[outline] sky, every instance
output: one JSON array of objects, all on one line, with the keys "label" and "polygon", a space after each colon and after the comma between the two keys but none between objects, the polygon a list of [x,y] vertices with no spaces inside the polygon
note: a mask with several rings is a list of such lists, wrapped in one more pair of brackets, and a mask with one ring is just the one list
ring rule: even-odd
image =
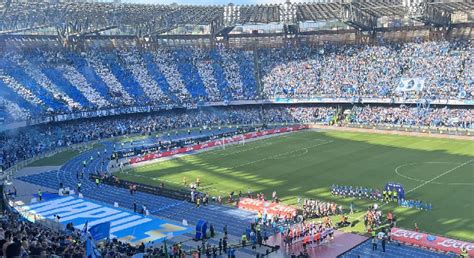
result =
[{"label": "sky", "polygon": [[[285,2],[285,0],[122,0],[122,2],[132,3],[153,4],[171,4],[171,3],[195,5],[224,5],[232,3],[239,5],[256,4],[280,4]],[[308,0],[304,2],[311,2],[314,0]],[[292,0],[292,2],[297,2],[299,1]],[[322,1],[320,0],[315,0],[315,2]]]}]

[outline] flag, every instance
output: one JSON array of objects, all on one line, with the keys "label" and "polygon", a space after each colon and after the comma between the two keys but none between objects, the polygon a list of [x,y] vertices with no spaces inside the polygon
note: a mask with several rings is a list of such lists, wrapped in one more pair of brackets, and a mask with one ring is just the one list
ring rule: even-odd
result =
[{"label": "flag", "polygon": [[96,258],[97,256],[95,250],[94,244],[91,237],[89,237],[91,236],[87,237],[86,246],[86,258]]},{"label": "flag", "polygon": [[164,247],[165,257],[168,257],[168,250],[166,242],[166,237],[163,242],[164,243]]},{"label": "flag", "polygon": [[87,223],[85,223],[83,228],[81,232],[81,238],[82,240],[86,239],[88,230],[88,221],[85,222]]},{"label": "flag", "polygon": [[110,232],[110,222],[105,222],[92,226],[89,230],[89,232],[92,238],[96,241],[104,239],[109,238]]},{"label": "flag", "polygon": [[86,224],[85,222],[84,226],[82,230],[82,233],[83,235],[87,234],[88,228],[88,221],[86,221]]}]

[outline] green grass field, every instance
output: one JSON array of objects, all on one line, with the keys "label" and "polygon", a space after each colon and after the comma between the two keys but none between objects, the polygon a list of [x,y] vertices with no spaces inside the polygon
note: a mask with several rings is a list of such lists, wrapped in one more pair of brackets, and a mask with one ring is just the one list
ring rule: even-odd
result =
[{"label": "green grass field", "polygon": [[[81,153],[84,149],[81,150],[77,149],[69,149],[57,153],[49,157],[42,158],[35,161],[27,165],[27,167],[52,166],[60,166],[62,165],[73,158]],[[99,143],[96,144],[87,146],[85,147],[91,149],[95,148],[100,147],[103,145]]]},{"label": "green grass field", "polygon": [[28,167],[49,166],[59,166],[78,155],[81,153],[77,150],[67,150],[58,153],[49,157],[43,158],[35,161],[29,164],[28,163]]},{"label": "green grass field", "polygon": [[121,178],[147,184],[159,184],[162,179],[168,187],[180,187],[183,177],[190,181],[200,176],[203,189],[214,195],[221,194],[225,196],[232,191],[241,191],[245,193],[249,187],[255,192],[262,192],[269,196],[274,189],[286,204],[296,204],[297,196],[337,202],[347,208],[352,201],[360,212],[353,215],[350,219],[359,221],[356,226],[347,230],[364,232],[361,216],[371,202],[367,200],[346,199],[332,196],[329,189],[332,184],[356,185],[382,189],[386,182],[396,182],[404,184],[408,199],[419,199],[433,204],[433,208],[430,212],[398,207],[393,204],[383,206],[384,211],[393,210],[398,218],[398,226],[412,228],[416,221],[421,230],[460,239],[474,241],[474,141],[378,134],[331,131],[320,132],[312,131],[303,131],[249,142],[244,145],[227,146],[225,150],[220,148],[136,168],[119,175]]}]

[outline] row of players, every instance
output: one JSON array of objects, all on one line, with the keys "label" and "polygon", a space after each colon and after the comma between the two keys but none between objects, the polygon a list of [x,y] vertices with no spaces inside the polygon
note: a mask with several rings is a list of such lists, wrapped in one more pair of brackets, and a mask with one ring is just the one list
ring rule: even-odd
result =
[{"label": "row of players", "polygon": [[379,189],[375,189],[366,187],[357,187],[341,185],[337,185],[333,184],[331,188],[331,192],[333,195],[337,195],[345,197],[353,197],[361,199],[365,198],[383,201],[391,201],[389,200],[398,201],[398,195],[397,191],[380,191]]},{"label": "row of players", "polygon": [[377,200],[387,202],[393,201],[399,203],[397,204],[403,207],[414,208],[421,210],[432,210],[432,203],[426,203],[420,200],[408,200],[404,199],[399,196],[397,191],[387,190],[380,191],[379,189],[374,189],[366,187],[356,187],[344,185],[337,185],[333,184],[331,188],[332,195],[347,197],[352,197],[360,199],[364,198],[366,199]]}]

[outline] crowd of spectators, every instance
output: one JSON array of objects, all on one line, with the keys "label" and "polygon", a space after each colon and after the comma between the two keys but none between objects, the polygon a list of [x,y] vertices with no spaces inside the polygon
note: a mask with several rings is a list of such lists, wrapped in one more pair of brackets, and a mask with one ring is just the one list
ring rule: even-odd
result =
[{"label": "crowd of spectators", "polygon": [[[332,97],[394,97],[436,99],[473,99],[474,91],[472,67],[473,58],[472,54],[473,42],[465,41],[437,41],[400,44],[387,44],[371,46],[365,45],[348,45],[338,46],[330,45],[319,48],[287,48],[261,50],[259,57],[261,61],[261,74],[264,94],[271,98],[276,97],[307,98],[323,96]],[[398,91],[402,78],[424,78],[426,83],[421,91]]]},{"label": "crowd of spectators", "polygon": [[126,49],[121,49],[118,51],[120,56],[124,62],[125,66],[132,74],[135,79],[143,90],[146,95],[156,103],[165,104],[171,101],[167,95],[163,91],[160,86],[157,82],[150,74],[151,71],[148,71],[144,61],[141,56],[141,53],[135,48],[130,48]]},{"label": "crowd of spectators", "polygon": [[34,78],[34,79],[38,86],[43,88],[52,95],[53,99],[61,103],[65,103],[69,107],[73,109],[77,109],[81,105],[67,95],[62,88],[58,86],[45,75],[33,61],[35,61],[30,56],[25,54],[24,55],[14,52],[10,52],[5,58],[11,60],[11,63],[20,67],[27,77]]},{"label": "crowd of spectators", "polygon": [[104,83],[107,87],[109,92],[111,101],[115,103],[119,103],[125,106],[129,106],[134,104],[134,100],[126,90],[120,82],[118,78],[114,75],[109,67],[102,61],[107,59],[101,51],[95,51],[90,54],[83,53],[81,55],[84,59],[86,63],[97,75]]},{"label": "crowd of spectators", "polygon": [[0,107],[4,107],[4,111],[0,109],[0,120],[4,120],[8,116],[12,118],[12,120],[17,121],[15,120],[22,121],[26,120],[30,118],[30,114],[24,109],[14,102],[8,99],[1,97],[0,98]]},{"label": "crowd of spectators", "polygon": [[[131,134],[148,134],[158,131],[165,131],[180,128],[206,128],[212,126],[235,124],[246,125],[269,124],[306,123],[328,123],[341,114],[341,109],[332,107],[284,106],[272,106],[264,108],[254,107],[231,107],[166,111],[150,114],[132,115],[73,121],[32,126],[16,130],[7,131],[0,133],[0,164],[4,170],[17,162],[57,148],[90,141]],[[471,128],[473,124],[474,110],[464,109],[433,108],[420,114],[419,108],[407,107],[367,107],[353,107],[351,114],[346,117],[351,123],[432,126],[443,126],[467,128]]]},{"label": "crowd of spectators", "polygon": [[84,245],[79,241],[80,235],[75,233],[65,234],[54,231],[38,223],[32,223],[22,218],[20,214],[4,210],[1,220],[2,224],[0,230],[0,250],[2,257],[40,257],[52,255],[74,257],[83,257],[84,253]]},{"label": "crowd of spectators", "polygon": [[205,87],[208,98],[209,101],[214,102],[220,101],[223,99],[221,96],[216,78],[213,73],[215,72],[212,68],[211,61],[210,52],[202,50],[195,50],[195,58],[192,60],[197,69]]},{"label": "crowd of spectators", "polygon": [[[223,68],[226,80],[228,81],[228,85],[232,94],[233,99],[243,99],[244,95],[245,87],[242,81],[240,73],[240,65],[236,61],[237,51],[229,49],[226,50],[222,49],[219,52],[222,61],[221,64]],[[254,97],[256,96],[251,96]]]},{"label": "crowd of spectators", "polygon": [[[6,209],[2,214],[1,218],[0,237],[0,257],[72,257],[76,258],[86,257],[86,238],[81,230],[72,228],[60,229],[55,230],[39,223],[34,223],[27,220],[18,213]],[[170,244],[166,245],[151,245],[146,247],[144,243],[134,246],[116,239],[112,239],[98,243],[95,248],[95,252],[103,257],[131,257],[137,254],[152,257],[183,257],[190,255],[192,250],[183,250],[181,243]]]},{"label": "crowd of spectators", "polygon": [[203,127],[212,125],[231,124],[248,124],[254,122],[260,122],[257,110],[239,109],[229,109],[229,111],[208,110],[204,111],[197,110],[185,112],[175,111],[163,112],[151,115],[132,116],[120,117],[111,117],[103,119],[96,119],[62,123],[56,124],[48,124],[29,127],[18,130],[4,132],[0,134],[0,159],[4,169],[10,167],[17,161],[30,158],[39,154],[58,148],[89,141],[130,134],[146,134],[157,131],[162,131],[180,128]]},{"label": "crowd of spectators", "polygon": [[265,121],[268,123],[300,123],[323,122],[327,122],[331,120],[335,116],[337,112],[337,108],[333,107],[300,107],[288,106],[282,109],[280,108],[272,108],[264,109],[263,113],[265,117]]},{"label": "crowd of spectators", "polygon": [[[35,49],[22,52],[16,51],[9,51],[0,56],[0,85],[6,85],[21,101],[13,99],[24,113],[31,113],[32,116],[45,113],[66,113],[72,110],[92,110],[121,107],[151,105],[190,105],[200,102],[216,102],[226,100],[255,99],[256,89],[256,80],[254,76],[253,52],[222,49],[217,50],[183,49],[170,50],[160,49],[152,51],[128,48],[98,51],[94,49],[79,53],[75,53],[64,50],[55,50]],[[12,113],[8,118],[12,120],[22,120],[23,116],[8,108],[7,113]],[[22,71],[13,76],[11,71]],[[45,99],[45,93],[52,96]],[[224,95],[231,95],[228,99]],[[3,93],[0,97],[6,98]],[[7,70],[1,68],[12,68]]]},{"label": "crowd of spectators", "polygon": [[111,103],[107,100],[105,96],[101,95],[98,91],[96,87],[87,80],[84,74],[80,73],[77,69],[66,56],[62,55],[62,53],[50,52],[45,52],[48,54],[47,58],[50,59],[54,58],[54,62],[61,62],[55,68],[62,73],[65,79],[66,79],[92,104],[100,108],[106,108],[111,106]]},{"label": "crowd of spectators", "polygon": [[366,106],[364,107],[353,107],[349,122],[361,124],[383,124],[392,125],[415,126],[447,127],[462,128],[472,128],[474,120],[474,109],[438,108],[426,108],[405,106],[395,107],[384,107]]},{"label": "crowd of spectators", "polygon": [[156,64],[159,70],[162,72],[166,79],[168,84],[169,84],[171,93],[176,96],[177,99],[182,103],[192,102],[192,98],[190,94],[188,89],[187,89],[181,76],[176,76],[180,74],[178,70],[176,61],[174,61],[173,52],[161,49],[160,49],[152,52],[153,60]]},{"label": "crowd of spectators", "polygon": [[[263,98],[287,98],[344,97],[348,98],[375,97],[430,100],[472,100],[474,95],[472,41],[431,41],[429,42],[391,43],[376,45],[342,45],[334,46],[264,49],[254,51],[219,48],[208,50],[191,48],[146,50],[135,48],[104,50],[90,50],[79,53],[73,53],[66,50],[30,50],[23,52],[7,52],[0,57],[0,81],[23,101],[15,101],[23,111],[35,115],[47,111],[51,113],[66,113],[72,110],[92,110],[130,106],[159,105],[193,105],[200,102],[213,102],[233,100],[253,100]],[[421,90],[401,88],[402,78],[425,83]],[[8,117],[13,120],[24,117],[17,112]],[[262,84],[261,93],[258,86],[259,79]],[[8,109],[8,113],[16,111]]]},{"label": "crowd of spectators", "polygon": [[41,105],[43,104],[42,100],[32,93],[32,91],[21,84],[14,78],[11,76],[7,74],[0,69],[0,82],[11,90],[15,92],[25,100],[33,105]]},{"label": "crowd of spectators", "polygon": [[0,68],[0,81],[2,81],[5,86],[16,92],[24,99],[34,105],[41,105],[44,103],[27,88],[12,77],[10,75],[6,74]]}]

